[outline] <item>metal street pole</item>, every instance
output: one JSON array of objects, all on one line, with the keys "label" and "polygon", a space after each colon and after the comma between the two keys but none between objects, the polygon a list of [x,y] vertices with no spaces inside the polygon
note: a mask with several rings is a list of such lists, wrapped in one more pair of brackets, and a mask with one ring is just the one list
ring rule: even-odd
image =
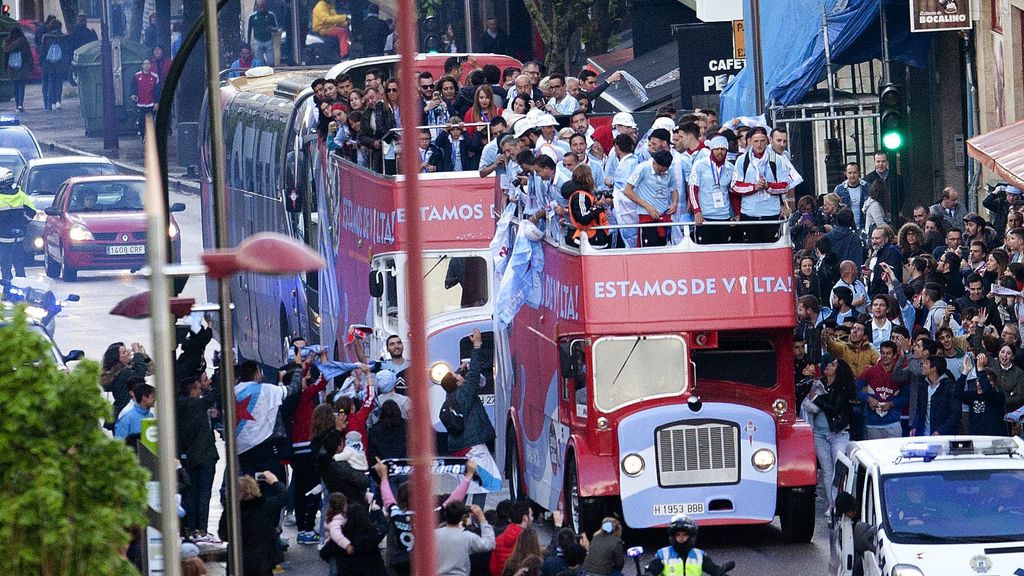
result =
[{"label": "metal street pole", "polygon": [[302,53],[299,36],[300,34],[300,21],[299,6],[302,0],[292,0],[291,5],[291,34],[292,62],[293,66],[301,66],[302,62],[301,57]]},{"label": "metal street pole", "polygon": [[760,14],[760,0],[750,0],[751,12],[751,36],[753,63],[755,89],[756,109],[758,115],[764,114],[765,110],[764,77],[762,51],[762,44]]},{"label": "metal street pole", "polygon": [[113,76],[112,49],[109,31],[110,0],[103,0],[102,5],[101,32],[101,73],[103,108],[103,126],[104,148],[108,153],[115,152],[119,149],[118,131],[118,124],[116,115]]},{"label": "metal street pole", "polygon": [[[436,572],[435,525],[433,478],[430,470],[434,457],[434,437],[431,420],[426,361],[427,356],[425,314],[423,295],[422,223],[418,217],[408,218],[406,228],[408,247],[407,273],[409,280],[407,289],[409,333],[411,353],[411,373],[418,376],[411,378],[412,420],[409,432],[410,452],[413,456],[413,498],[415,546],[413,550],[413,573],[424,575]],[[419,98],[416,92],[416,68],[415,58],[418,48],[416,18],[416,6],[413,0],[399,0],[397,8],[397,33],[401,57],[399,71],[400,85],[405,87],[400,93],[400,109],[406,111],[406,129],[401,140],[401,171],[404,175],[404,193],[406,214],[420,215],[420,204],[418,180],[419,162],[414,126],[418,123]]]},{"label": "metal street pole", "polygon": [[[242,571],[241,534],[237,488],[238,471],[234,383],[235,379],[233,341],[233,318],[230,288],[228,279],[219,279],[218,284],[219,289],[221,348],[220,383],[225,425],[223,433],[226,457],[225,481],[227,502],[224,511],[228,516],[227,524],[229,573],[235,576],[241,576]],[[228,224],[225,185],[224,142],[220,90],[220,52],[217,19],[217,0],[205,0],[206,52],[207,93],[210,137],[209,151],[215,216],[215,246],[220,249],[228,248]]]},{"label": "metal street pole", "polygon": [[168,233],[168,220],[160,183],[154,125],[152,119],[147,119],[145,129],[145,156],[144,160],[148,259],[151,270],[150,285],[151,292],[150,309],[154,344],[153,357],[155,368],[157,396],[161,402],[158,423],[158,460],[160,503],[160,525],[163,559],[163,574],[170,576],[181,576],[181,567],[177,502],[177,466],[175,404],[176,395],[173,376],[174,362],[173,351],[176,345],[171,318],[169,279],[165,273],[168,251],[165,239]]}]

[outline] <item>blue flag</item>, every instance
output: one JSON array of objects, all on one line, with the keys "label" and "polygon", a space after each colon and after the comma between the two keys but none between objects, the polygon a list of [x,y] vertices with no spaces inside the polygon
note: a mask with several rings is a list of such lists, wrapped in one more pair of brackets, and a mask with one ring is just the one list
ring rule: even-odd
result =
[{"label": "blue flag", "polygon": [[541,238],[543,234],[530,221],[522,220],[520,224],[520,228],[499,285],[495,302],[495,313],[500,330],[509,326],[523,303],[528,303],[535,308],[539,306],[543,295],[542,284],[542,277],[544,261]]}]

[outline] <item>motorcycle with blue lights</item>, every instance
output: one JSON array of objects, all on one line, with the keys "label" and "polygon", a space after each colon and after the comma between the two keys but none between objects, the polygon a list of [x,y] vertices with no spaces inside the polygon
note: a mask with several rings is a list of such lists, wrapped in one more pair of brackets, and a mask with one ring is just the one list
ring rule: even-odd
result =
[{"label": "motorcycle with blue lights", "polygon": [[64,299],[59,299],[47,285],[34,286],[19,278],[17,285],[14,280],[0,280],[2,291],[0,295],[0,302],[4,302],[6,306],[22,303],[26,305],[26,312],[29,317],[44,327],[51,337],[55,336],[55,321],[57,317],[68,303],[80,301],[80,296],[76,294],[68,294]]},{"label": "motorcycle with blue lights", "polygon": [[711,576],[723,576],[735,568],[735,562],[727,561],[720,565],[716,564],[704,550],[696,547],[698,527],[695,521],[684,513],[672,517],[667,528],[669,545],[656,551],[654,557],[641,573],[640,558],[644,552],[642,547],[632,547],[627,550],[627,556],[633,557],[636,567],[636,572],[645,576],[686,576],[704,574]]}]

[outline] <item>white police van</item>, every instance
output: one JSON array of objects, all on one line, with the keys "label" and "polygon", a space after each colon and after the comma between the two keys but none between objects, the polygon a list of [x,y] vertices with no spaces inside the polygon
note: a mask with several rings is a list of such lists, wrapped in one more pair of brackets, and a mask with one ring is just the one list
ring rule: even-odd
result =
[{"label": "white police van", "polygon": [[[1014,437],[962,436],[935,436],[851,442],[837,459],[833,484],[836,494],[843,490],[855,496],[859,507],[857,521],[867,523],[856,528],[859,536],[867,527],[875,535],[861,540],[872,543],[862,555],[864,576],[957,576],[978,574],[988,576],[1024,576],[1024,440]],[[839,551],[838,576],[853,576],[855,564],[854,521],[845,516],[834,521],[833,536]]]}]

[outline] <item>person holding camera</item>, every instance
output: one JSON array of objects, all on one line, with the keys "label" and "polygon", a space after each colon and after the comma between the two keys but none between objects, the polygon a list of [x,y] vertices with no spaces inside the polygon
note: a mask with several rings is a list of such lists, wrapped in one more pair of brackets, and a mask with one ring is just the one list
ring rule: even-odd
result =
[{"label": "person holding camera", "polygon": [[[447,504],[443,511],[444,523],[442,527],[435,529],[435,534],[439,563],[435,573],[439,576],[468,576],[470,572],[470,555],[493,550],[495,545],[494,529],[487,521],[482,509],[476,505],[468,507],[461,501],[456,500]],[[470,515],[480,527],[480,535],[464,528],[470,520]]]},{"label": "person holding camera", "polygon": [[594,189],[595,184],[590,167],[584,164],[579,164],[573,171],[572,183],[576,189],[569,198],[569,219],[574,229],[567,231],[566,242],[577,247],[581,244],[580,237],[585,235],[590,245],[599,248],[607,247],[610,243],[611,237],[608,230],[594,228],[610,225],[606,210],[611,208],[612,200],[608,194],[603,192],[595,194]]},{"label": "person holding camera", "polygon": [[[241,543],[229,542],[229,545],[241,545],[243,554],[242,575],[247,576],[271,576],[275,566],[283,562],[283,556],[278,546],[278,536],[277,525],[287,498],[286,488],[271,471],[264,471],[256,474],[256,478],[249,476],[240,476],[237,481],[240,507]],[[219,523],[218,532],[223,541],[228,542],[227,522],[228,514],[223,514]]]}]

